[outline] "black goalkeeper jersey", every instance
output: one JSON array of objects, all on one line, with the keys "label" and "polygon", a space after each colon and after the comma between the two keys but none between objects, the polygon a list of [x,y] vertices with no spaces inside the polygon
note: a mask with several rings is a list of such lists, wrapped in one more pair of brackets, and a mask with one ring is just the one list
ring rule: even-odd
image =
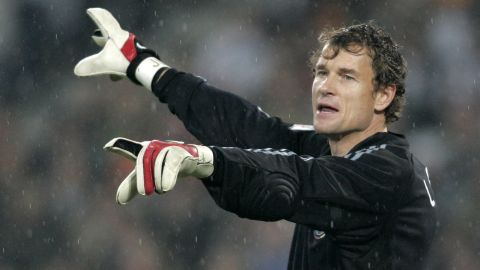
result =
[{"label": "black goalkeeper jersey", "polygon": [[171,69],[160,80],[154,79],[151,87],[161,102],[167,103],[171,112],[178,116],[189,131],[205,145],[211,145],[215,156],[215,170],[213,175],[202,181],[219,207],[243,217],[257,220],[272,221],[284,219],[296,223],[289,259],[288,269],[422,269],[434,234],[435,224],[435,203],[427,168],[410,153],[408,143],[403,136],[392,133],[377,133],[358,144],[344,157],[331,156],[326,138],[310,130],[282,122],[279,118],[271,117],[255,106],[241,98],[210,86],[201,78]]}]

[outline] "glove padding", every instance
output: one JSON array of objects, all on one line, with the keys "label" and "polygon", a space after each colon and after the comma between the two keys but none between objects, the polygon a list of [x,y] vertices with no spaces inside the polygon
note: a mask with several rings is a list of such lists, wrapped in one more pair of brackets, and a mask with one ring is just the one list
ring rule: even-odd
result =
[{"label": "glove padding", "polygon": [[[89,56],[83,59],[75,66],[74,71],[75,75],[80,76],[89,76],[105,74],[109,74],[113,80],[121,79],[127,75],[127,70],[131,62],[140,54],[144,53],[153,58],[159,66],[165,66],[159,59],[158,55],[153,51],[145,47],[136,39],[135,35],[122,29],[120,25],[110,12],[101,8],[88,8],[87,13],[99,28],[92,36],[93,41],[98,45],[103,48],[99,53]],[[140,83],[135,79],[135,74],[131,74],[131,79],[136,83]]]},{"label": "glove padding", "polygon": [[117,191],[116,199],[119,204],[125,204],[138,194],[145,195],[151,195],[154,191],[158,193],[163,193],[173,189],[178,177],[193,176],[199,178],[204,178],[210,176],[213,172],[214,168],[213,163],[213,153],[211,149],[200,145],[184,144],[180,142],[166,142],[154,140],[152,141],[138,142],[123,138],[114,138],[104,146],[104,149],[121,155],[131,160],[136,162],[135,168],[122,182]]}]

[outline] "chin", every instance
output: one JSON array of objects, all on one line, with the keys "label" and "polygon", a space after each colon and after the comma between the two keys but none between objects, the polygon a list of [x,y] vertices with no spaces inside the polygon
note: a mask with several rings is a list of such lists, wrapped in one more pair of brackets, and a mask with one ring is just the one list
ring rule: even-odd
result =
[{"label": "chin", "polygon": [[331,127],[327,127],[323,125],[320,125],[316,123],[314,123],[314,128],[317,133],[324,135],[334,135],[335,133],[335,132]]},{"label": "chin", "polygon": [[340,126],[341,128],[341,123],[338,118],[332,119],[319,119],[314,117],[313,125],[316,132],[320,134],[327,135],[335,135],[341,133]]}]

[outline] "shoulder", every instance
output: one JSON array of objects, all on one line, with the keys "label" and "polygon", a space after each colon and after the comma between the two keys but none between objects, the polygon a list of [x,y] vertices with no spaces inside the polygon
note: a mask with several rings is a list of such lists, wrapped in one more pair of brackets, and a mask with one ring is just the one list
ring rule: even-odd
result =
[{"label": "shoulder", "polygon": [[367,139],[352,149],[353,150],[343,157],[353,163],[368,170],[368,173],[374,176],[383,177],[388,176],[389,180],[397,180],[401,181],[410,177],[414,170],[413,164],[408,142],[403,136],[392,133],[378,133]]},{"label": "shoulder", "polygon": [[328,142],[326,137],[317,133],[312,125],[296,124],[290,124],[288,128],[291,134],[294,134],[296,148],[292,149],[299,155],[305,155],[315,157],[327,155],[330,153]]}]

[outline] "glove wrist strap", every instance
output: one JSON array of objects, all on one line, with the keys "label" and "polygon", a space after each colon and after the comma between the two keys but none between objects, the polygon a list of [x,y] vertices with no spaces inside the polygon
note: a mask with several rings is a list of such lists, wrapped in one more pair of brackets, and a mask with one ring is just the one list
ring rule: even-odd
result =
[{"label": "glove wrist strap", "polygon": [[169,67],[159,60],[157,56],[153,53],[149,51],[144,52],[140,53],[132,60],[127,69],[126,73],[128,78],[133,82],[139,85],[142,85],[151,90],[151,86],[153,78],[160,69],[169,68]]},{"label": "glove wrist strap", "polygon": [[169,68],[169,67],[158,59],[154,57],[149,57],[145,59],[144,59],[137,67],[135,71],[135,76],[138,81],[145,87],[151,91],[152,89],[152,81],[156,73],[160,70],[165,68]]}]

